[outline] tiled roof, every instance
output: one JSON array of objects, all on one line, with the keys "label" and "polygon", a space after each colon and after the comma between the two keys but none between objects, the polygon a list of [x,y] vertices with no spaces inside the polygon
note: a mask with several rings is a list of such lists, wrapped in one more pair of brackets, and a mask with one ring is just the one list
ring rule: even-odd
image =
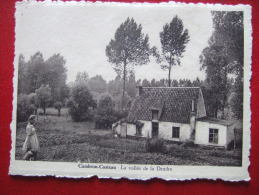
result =
[{"label": "tiled roof", "polygon": [[148,121],[152,120],[152,109],[158,109],[160,113],[160,121],[172,122],[181,123],[190,123],[190,115],[192,107],[192,100],[194,100],[194,109],[195,113],[197,108],[197,103],[199,96],[200,92],[200,88],[196,87],[142,87],[142,91],[140,95],[136,97],[132,104],[128,117],[128,122],[133,122],[139,120],[148,120]]}]

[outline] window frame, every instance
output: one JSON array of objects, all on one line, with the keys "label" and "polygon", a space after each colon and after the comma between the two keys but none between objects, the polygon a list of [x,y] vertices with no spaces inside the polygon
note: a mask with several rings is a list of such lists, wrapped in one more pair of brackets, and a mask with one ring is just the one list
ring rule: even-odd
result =
[{"label": "window frame", "polygon": [[218,144],[219,138],[219,129],[215,128],[209,128],[209,133],[208,140],[210,144]]},{"label": "window frame", "polygon": [[[180,137],[180,127],[174,126],[172,126],[172,138],[175,139],[179,139]],[[176,135],[178,136],[175,136],[175,132],[176,130]]]}]

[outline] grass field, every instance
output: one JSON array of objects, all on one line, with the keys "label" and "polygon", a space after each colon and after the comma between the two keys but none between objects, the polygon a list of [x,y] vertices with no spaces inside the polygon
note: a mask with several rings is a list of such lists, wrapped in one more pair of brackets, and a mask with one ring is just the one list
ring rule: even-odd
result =
[{"label": "grass field", "polygon": [[[145,151],[145,140],[128,139],[120,138],[115,138],[112,134],[111,130],[94,129],[94,124],[90,122],[72,122],[71,119],[64,114],[60,117],[54,116],[54,109],[47,110],[47,114],[51,110],[52,114],[48,116],[39,116],[37,124],[37,133],[40,143],[41,148],[38,155],[38,160],[45,161],[56,161],[75,162],[77,161],[93,163],[116,163],[139,164],[195,165],[207,165],[230,166],[241,166],[241,150],[230,151],[220,148],[213,148],[196,146],[194,147],[189,147],[173,143],[166,143],[170,145],[170,151],[166,153],[149,153]],[[22,146],[25,139],[25,131],[26,123],[17,123],[16,144],[16,159],[22,159],[23,155]]]}]

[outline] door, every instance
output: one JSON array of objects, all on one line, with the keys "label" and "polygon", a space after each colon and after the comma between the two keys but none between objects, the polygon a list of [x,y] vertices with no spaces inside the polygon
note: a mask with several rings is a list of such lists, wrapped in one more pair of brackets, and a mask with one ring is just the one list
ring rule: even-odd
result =
[{"label": "door", "polygon": [[152,122],[152,138],[158,137],[159,130],[159,126],[158,122]]}]

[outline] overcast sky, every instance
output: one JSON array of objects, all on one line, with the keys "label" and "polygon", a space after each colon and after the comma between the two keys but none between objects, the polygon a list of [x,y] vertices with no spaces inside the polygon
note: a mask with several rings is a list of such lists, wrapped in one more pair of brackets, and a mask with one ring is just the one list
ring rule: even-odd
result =
[{"label": "overcast sky", "polygon": [[[44,60],[56,53],[60,53],[66,60],[68,82],[74,80],[78,71],[86,71],[91,78],[97,74],[102,75],[104,79],[109,80],[114,79],[116,74],[111,65],[107,60],[105,53],[105,49],[111,38],[114,38],[114,34],[119,25],[126,20],[127,17],[133,17],[138,24],[142,24],[143,28],[143,32],[148,34],[150,38],[150,45],[161,48],[159,34],[165,24],[170,22],[175,15],[182,19],[185,28],[189,29],[190,40],[186,47],[186,51],[181,61],[181,66],[172,68],[172,79],[188,78],[192,80],[197,78],[204,79],[204,72],[200,71],[199,56],[201,52],[208,44],[208,40],[212,33],[212,18],[209,10],[205,8],[189,7],[189,8],[165,6],[150,6],[146,7],[140,6],[108,6],[107,4],[87,6],[68,4],[62,6],[55,4],[50,5],[46,4],[38,3],[33,5],[21,5],[17,7],[16,20],[16,55],[23,54],[27,60],[37,51],[43,52]],[[167,72],[162,70],[154,61],[149,64],[135,67],[135,74],[137,79],[154,79],[167,78]]]}]

